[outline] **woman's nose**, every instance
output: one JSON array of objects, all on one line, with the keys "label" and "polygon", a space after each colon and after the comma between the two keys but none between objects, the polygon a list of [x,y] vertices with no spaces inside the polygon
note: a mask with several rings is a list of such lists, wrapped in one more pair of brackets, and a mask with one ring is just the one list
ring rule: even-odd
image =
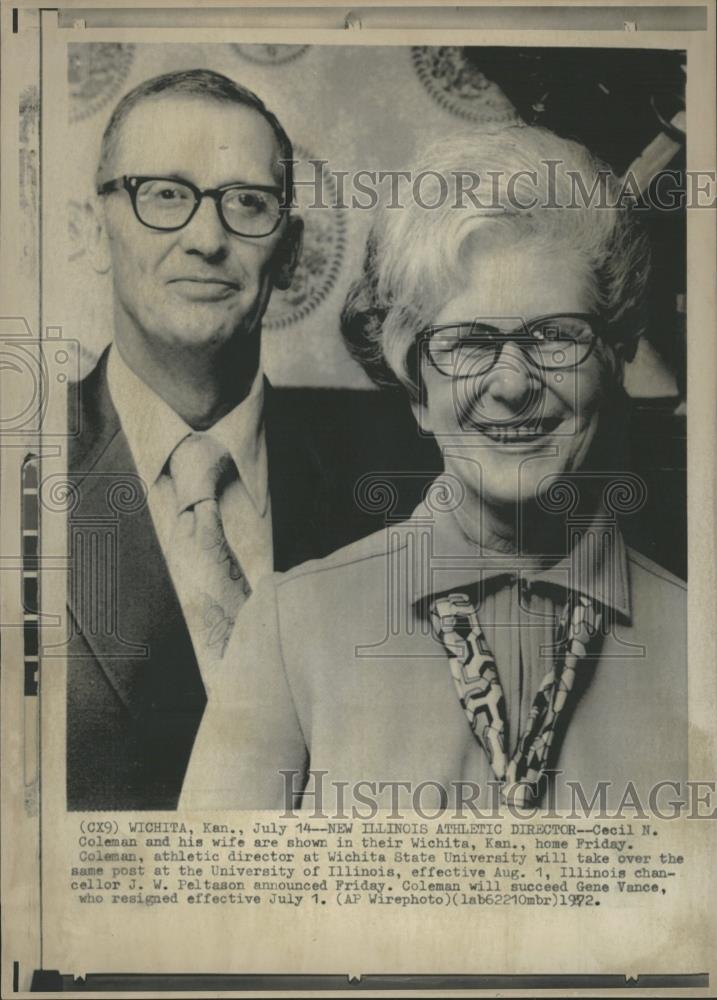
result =
[{"label": "woman's nose", "polygon": [[540,382],[535,372],[519,346],[511,341],[507,341],[503,346],[491,369],[484,377],[483,391],[484,405],[491,402],[498,406],[507,408],[510,413],[516,414],[524,412],[540,394]]}]

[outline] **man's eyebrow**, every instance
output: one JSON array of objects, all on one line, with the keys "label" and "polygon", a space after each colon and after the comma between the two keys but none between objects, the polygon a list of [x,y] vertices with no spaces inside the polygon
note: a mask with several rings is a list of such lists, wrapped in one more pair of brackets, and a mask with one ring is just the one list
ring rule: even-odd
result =
[{"label": "man's eyebrow", "polygon": [[127,176],[162,180],[169,180],[192,184],[196,186],[195,181],[181,170],[176,171],[154,172],[141,170],[129,171]]},{"label": "man's eyebrow", "polygon": [[281,190],[281,186],[277,183],[266,183],[265,181],[261,181],[242,179],[232,179],[232,180],[218,184],[216,187],[220,189],[228,187],[237,186],[264,189]]},{"label": "man's eyebrow", "polygon": [[[159,179],[164,179],[187,183],[201,189],[202,185],[190,175],[181,170],[171,171],[164,173],[150,174],[137,171],[129,176],[136,176],[153,177]],[[281,185],[277,183],[267,183],[262,181],[233,178],[232,180],[226,181],[216,185],[215,188],[220,189],[228,187],[237,186],[256,188],[267,188],[272,190],[281,191]]]}]

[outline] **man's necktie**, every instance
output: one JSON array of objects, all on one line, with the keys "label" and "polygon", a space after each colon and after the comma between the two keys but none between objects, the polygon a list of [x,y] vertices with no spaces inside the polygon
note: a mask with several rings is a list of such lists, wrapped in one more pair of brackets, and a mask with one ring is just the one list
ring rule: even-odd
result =
[{"label": "man's necktie", "polygon": [[172,541],[172,568],[181,580],[179,589],[186,621],[194,644],[200,669],[207,670],[222,657],[238,611],[251,592],[248,582],[226,539],[219,509],[219,499],[223,490],[237,475],[237,469],[228,451],[208,433],[191,433],[180,443],[170,457],[169,471],[173,482],[177,504],[177,518]]},{"label": "man's necktie", "polygon": [[445,649],[458,696],[476,740],[485,751],[496,778],[503,783],[503,798],[518,806],[526,806],[540,796],[558,720],[573,690],[576,671],[600,629],[601,617],[593,602],[583,595],[571,595],[564,608],[558,628],[553,664],[543,678],[533,702],[526,724],[511,757],[506,746],[507,716],[504,694],[495,661],[479,623],[475,606],[467,595],[460,593],[437,598],[431,605],[431,623],[434,634]]}]

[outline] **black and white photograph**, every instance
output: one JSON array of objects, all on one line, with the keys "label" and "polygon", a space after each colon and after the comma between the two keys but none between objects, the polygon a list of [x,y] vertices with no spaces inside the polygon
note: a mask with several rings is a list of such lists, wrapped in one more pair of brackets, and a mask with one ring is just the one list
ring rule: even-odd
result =
[{"label": "black and white photograph", "polygon": [[[456,30],[465,11],[448,7],[443,30],[391,29],[386,7],[342,12],[334,29],[273,32],[222,26],[216,7],[191,31],[186,10],[158,9],[140,29],[118,11],[20,12],[13,86],[2,85],[16,125],[9,177],[17,255],[4,314],[3,378],[10,390],[1,432],[5,507],[3,558],[18,587],[3,613],[5,754],[26,776],[7,801],[43,863],[28,878],[25,950],[2,960],[14,992],[318,989],[342,996],[355,969],[372,995],[405,987],[467,992],[604,989],[614,995],[672,988],[697,997],[713,986],[709,857],[714,815],[714,403],[714,92],[714,6],[565,7],[530,5],[506,20],[497,8],[473,8],[475,30]],[[509,945],[535,923],[542,914],[540,958]],[[467,943],[486,919],[499,947],[477,957]],[[268,942],[291,939],[298,919],[304,928],[278,959]]]},{"label": "black and white photograph", "polygon": [[[339,52],[206,49],[123,52],[78,44],[69,48],[74,118],[91,114],[80,85],[131,59],[175,67],[142,79],[91,117],[104,125],[90,197],[70,205],[78,241],[75,281],[99,271],[96,300],[77,304],[95,320],[79,355],[90,370],[71,386],[79,427],[67,454],[76,503],[70,514],[67,787],[69,809],[173,809],[178,805],[277,809],[298,801],[313,769],[348,782],[437,781],[451,801],[459,781],[522,783],[520,797],[537,798],[551,769],[593,788],[608,780],[620,797],[630,780],[646,792],[660,780],[687,778],[685,327],[684,52],[596,49],[344,48]],[[339,125],[339,137],[313,134],[265,69],[268,91],[256,94],[252,58],[299,85],[312,61],[321,64],[322,89],[340,104],[373,64],[357,113]],[[411,84],[414,106],[385,107],[375,95]],[[271,341],[262,362],[262,326],[266,316]],[[104,520],[116,509],[112,547]]]}]

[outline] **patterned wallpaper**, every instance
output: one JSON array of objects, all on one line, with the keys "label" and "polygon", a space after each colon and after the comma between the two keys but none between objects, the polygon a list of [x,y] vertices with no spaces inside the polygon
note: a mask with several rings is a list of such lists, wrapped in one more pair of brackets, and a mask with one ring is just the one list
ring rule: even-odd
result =
[{"label": "patterned wallpaper", "polygon": [[[518,116],[504,93],[465,58],[461,47],[310,46],[298,45],[74,43],[68,47],[69,133],[65,150],[68,197],[69,252],[66,301],[55,321],[82,344],[82,371],[87,371],[111,336],[110,278],[94,274],[85,251],[83,205],[90,192],[102,132],[117,99],[142,80],[173,69],[205,67],[220,71],[257,92],[284,124],[304,165],[297,170],[298,180],[314,178],[308,159],[324,160],[324,190],[330,193],[336,183],[331,171],[400,170],[410,162],[418,145],[476,122],[510,123]],[[274,292],[264,323],[264,365],[274,384],[366,388],[369,382],[343,349],[337,321],[349,285],[358,272],[372,212],[358,209],[309,210],[307,188],[298,188],[298,200],[306,225],[304,253],[292,286],[285,292]],[[644,340],[625,381],[629,392],[638,396],[670,396],[676,393],[674,377]]]}]

